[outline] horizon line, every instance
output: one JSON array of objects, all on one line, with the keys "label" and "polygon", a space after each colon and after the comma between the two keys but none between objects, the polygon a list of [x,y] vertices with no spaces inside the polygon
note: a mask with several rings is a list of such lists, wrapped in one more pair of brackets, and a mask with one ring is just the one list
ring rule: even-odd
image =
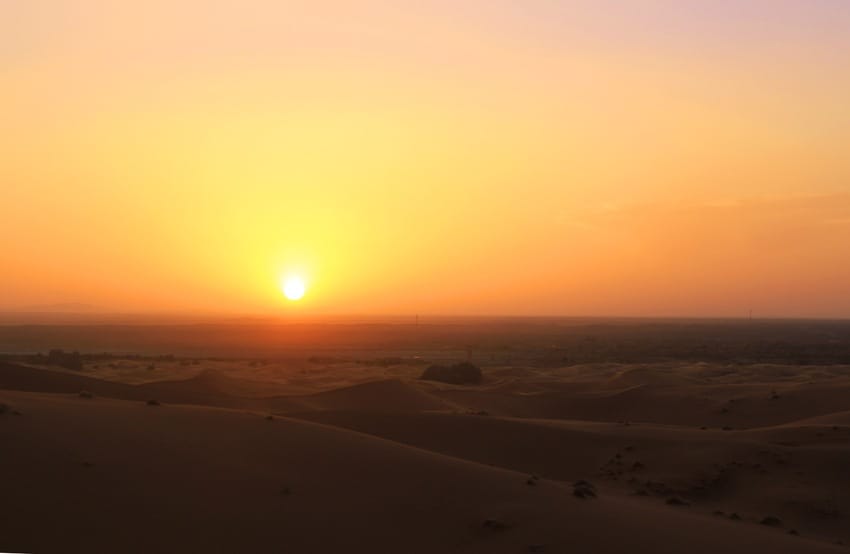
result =
[{"label": "horizon line", "polygon": [[74,320],[82,324],[107,324],[90,321],[100,318],[114,319],[118,318],[146,320],[151,324],[174,323],[166,321],[157,322],[152,320],[202,319],[196,323],[182,322],[186,324],[223,323],[238,320],[270,320],[291,323],[307,323],[319,320],[338,319],[348,321],[357,319],[374,322],[382,320],[397,320],[388,323],[402,323],[409,319],[411,324],[428,324],[428,319],[449,320],[511,320],[533,319],[544,320],[647,320],[692,321],[696,320],[757,321],[850,321],[850,316],[834,316],[775,314],[760,316],[748,313],[739,315],[723,314],[655,314],[647,315],[613,314],[549,314],[545,313],[529,314],[505,313],[404,313],[314,313],[308,314],[245,312],[216,312],[200,310],[122,311],[81,311],[0,309],[0,325],[43,325],[72,323],[70,321],[41,323],[4,321],[20,317],[24,319],[61,319]]}]

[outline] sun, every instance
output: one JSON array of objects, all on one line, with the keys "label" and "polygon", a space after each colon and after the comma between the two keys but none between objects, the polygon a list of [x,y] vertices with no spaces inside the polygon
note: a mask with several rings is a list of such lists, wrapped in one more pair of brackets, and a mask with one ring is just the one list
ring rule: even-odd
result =
[{"label": "sun", "polygon": [[288,300],[295,301],[300,300],[304,295],[306,291],[306,286],[304,280],[298,276],[292,276],[285,278],[282,283],[282,290],[285,296]]}]

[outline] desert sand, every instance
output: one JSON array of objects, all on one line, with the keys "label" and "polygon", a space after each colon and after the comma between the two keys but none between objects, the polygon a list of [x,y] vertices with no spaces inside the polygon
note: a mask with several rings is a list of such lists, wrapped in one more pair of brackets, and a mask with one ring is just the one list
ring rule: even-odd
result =
[{"label": "desert sand", "polygon": [[428,361],[403,359],[366,363],[331,357],[257,361],[233,358],[164,359],[157,362],[116,356],[75,371],[13,359],[0,360],[0,472],[0,552],[422,552],[533,552],[774,553],[841,552],[850,541],[850,367],[839,364],[807,365],[684,361],[551,364],[495,361],[484,366],[481,384],[455,385],[418,379]]}]

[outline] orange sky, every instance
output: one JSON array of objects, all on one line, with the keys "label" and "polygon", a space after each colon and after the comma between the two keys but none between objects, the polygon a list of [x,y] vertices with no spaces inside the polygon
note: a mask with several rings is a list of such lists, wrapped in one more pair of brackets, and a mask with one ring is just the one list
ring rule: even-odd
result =
[{"label": "orange sky", "polygon": [[[850,5],[839,0],[569,2],[324,0],[315,2],[156,0],[131,8],[120,2],[69,0],[11,0],[0,4],[0,205],[0,310],[75,301],[111,311],[207,311],[237,313],[696,315],[832,316],[850,317],[850,20]],[[296,305],[283,300],[278,281],[293,272],[308,280],[308,295]]]}]

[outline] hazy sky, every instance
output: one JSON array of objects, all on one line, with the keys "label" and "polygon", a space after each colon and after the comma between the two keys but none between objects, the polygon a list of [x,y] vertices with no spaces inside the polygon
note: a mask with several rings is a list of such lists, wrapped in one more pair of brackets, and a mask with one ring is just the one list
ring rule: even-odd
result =
[{"label": "hazy sky", "polygon": [[[447,313],[634,315],[781,315],[850,316],[850,2],[845,0],[425,1],[164,1],[0,0],[0,309],[64,302],[90,303],[106,310],[205,310],[247,313]],[[299,304],[285,303],[278,288],[282,274],[303,274],[311,289]]]}]

